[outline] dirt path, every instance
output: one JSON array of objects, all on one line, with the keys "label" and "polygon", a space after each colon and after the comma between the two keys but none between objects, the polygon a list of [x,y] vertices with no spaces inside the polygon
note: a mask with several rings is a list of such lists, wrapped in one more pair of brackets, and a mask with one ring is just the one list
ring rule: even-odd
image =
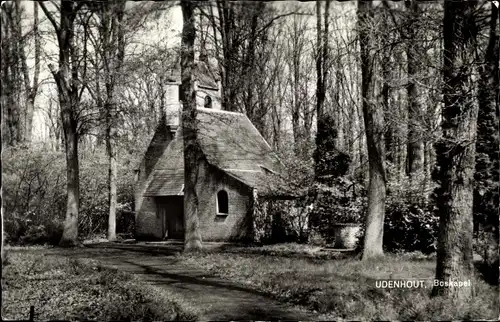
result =
[{"label": "dirt path", "polygon": [[176,261],[174,254],[182,249],[177,245],[154,246],[150,245],[98,244],[83,248],[68,250],[52,249],[48,253],[52,252],[75,258],[90,258],[98,261],[108,267],[113,267],[136,275],[153,285],[167,289],[178,294],[195,307],[200,309],[202,313],[200,320],[316,320],[316,318],[308,313],[281,303],[260,292],[251,289],[243,285],[227,281],[217,277],[210,276],[204,271],[181,264]]}]

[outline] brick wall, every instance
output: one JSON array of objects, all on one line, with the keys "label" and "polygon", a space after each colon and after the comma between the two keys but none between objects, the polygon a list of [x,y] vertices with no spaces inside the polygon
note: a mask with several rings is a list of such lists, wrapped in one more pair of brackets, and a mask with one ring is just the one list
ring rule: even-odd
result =
[{"label": "brick wall", "polygon": [[[200,202],[199,216],[200,224],[200,230],[203,241],[244,241],[251,238],[252,216],[249,208],[251,199],[251,190],[247,187],[221,171],[204,162],[201,166],[200,171],[198,194]],[[157,240],[163,238],[162,229],[162,221],[158,214],[157,202],[159,198],[147,197],[143,197],[140,207],[136,213],[136,239],[141,240]],[[217,213],[217,193],[223,189],[228,193],[228,215],[221,215]]]},{"label": "brick wall", "polygon": [[155,240],[162,239],[162,229],[161,220],[158,215],[157,212],[156,202],[154,197],[144,197],[139,212],[136,212],[136,225],[135,238],[138,240]]},{"label": "brick wall", "polygon": [[[251,216],[249,211],[249,207],[251,198],[251,190],[236,180],[217,169],[204,162],[201,168],[199,181],[200,185],[199,191],[200,209],[200,228],[203,241],[229,241],[244,240],[250,237],[251,229]],[[223,189],[228,193],[228,215],[217,215],[217,192]]]}]

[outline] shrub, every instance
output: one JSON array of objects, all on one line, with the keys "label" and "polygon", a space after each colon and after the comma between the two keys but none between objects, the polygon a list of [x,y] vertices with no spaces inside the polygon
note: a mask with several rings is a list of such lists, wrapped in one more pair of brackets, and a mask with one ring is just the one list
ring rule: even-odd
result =
[{"label": "shrub", "polygon": [[10,214],[5,216],[4,228],[5,234],[5,242],[9,244],[19,244],[23,245],[36,244],[44,244],[57,245],[62,235],[63,228],[61,219],[40,216],[39,217],[32,213],[29,213],[23,216],[16,213]]},{"label": "shrub", "polygon": [[[42,243],[57,244],[61,234],[61,226],[64,220],[66,208],[66,166],[64,153],[43,149],[7,148],[3,154],[3,186],[4,230],[6,242],[12,244],[37,244]],[[107,160],[105,153],[99,150],[95,152],[81,151],[80,162],[80,198],[79,221],[79,234],[81,238],[94,234],[106,232],[108,221]],[[125,217],[130,218],[133,196],[133,175],[129,168],[124,157],[124,164],[118,164],[118,187],[117,232],[128,233],[133,232],[133,224],[130,220],[122,221]]]},{"label": "shrub", "polygon": [[349,168],[350,160],[349,156],[336,148],[335,141],[337,134],[335,130],[330,126],[333,121],[332,117],[327,115],[320,121],[319,132],[316,136],[316,144],[305,144],[302,153],[284,147],[280,152],[280,157],[284,164],[283,173],[286,181],[292,183],[297,190],[304,192],[304,196],[294,201],[268,201],[258,207],[258,214],[256,219],[257,231],[257,240],[264,243],[287,242],[303,242],[308,241],[322,244],[333,238],[332,229],[335,224],[342,223],[359,223],[363,214],[365,205],[364,191],[359,186],[355,180],[351,180],[346,175]]},{"label": "shrub", "polygon": [[18,242],[21,244],[44,244],[57,245],[62,237],[63,230],[63,226],[60,222],[54,221],[47,221],[46,223],[38,225],[29,225],[25,233],[19,238]]},{"label": "shrub", "polygon": [[358,185],[345,178],[337,178],[331,188],[324,185],[317,185],[312,192],[315,198],[310,220],[310,228],[318,234],[324,239],[326,244],[332,243],[334,236],[333,230],[336,224],[351,223],[362,223],[362,219],[365,212],[366,204],[363,189],[359,189],[356,195],[354,188]]},{"label": "shrub", "polygon": [[[259,243],[296,242],[306,242],[309,234],[308,224],[311,200],[307,195],[303,197],[295,200],[266,200],[263,198],[259,198],[254,217],[254,232],[253,241]],[[314,148],[310,142],[303,142],[301,149],[292,149],[292,145],[285,146],[280,149],[280,159],[283,163],[282,174],[286,182],[300,190],[306,190],[312,183],[314,179],[312,152]]]},{"label": "shrub", "polygon": [[19,243],[24,244],[37,242],[44,243],[51,243],[58,237],[58,226],[63,220],[66,201],[64,189],[65,181],[65,171],[64,154],[52,151],[18,148],[9,148],[4,151],[3,158],[3,191],[4,225],[5,239],[7,243]]},{"label": "shrub", "polygon": [[261,200],[258,206],[257,212],[255,220],[254,242],[269,244],[270,243],[297,242],[302,243],[307,242],[308,236],[308,223],[310,208],[307,202],[307,198],[294,200]]},{"label": "shrub", "polygon": [[386,213],[384,225],[384,248],[388,251],[392,252],[399,251],[420,251],[427,254],[434,252],[436,249],[437,238],[439,225],[439,217],[435,215],[435,210],[427,195],[420,190],[417,185],[412,185],[408,182],[404,182],[400,185],[394,184],[388,188],[389,193],[386,202]]}]

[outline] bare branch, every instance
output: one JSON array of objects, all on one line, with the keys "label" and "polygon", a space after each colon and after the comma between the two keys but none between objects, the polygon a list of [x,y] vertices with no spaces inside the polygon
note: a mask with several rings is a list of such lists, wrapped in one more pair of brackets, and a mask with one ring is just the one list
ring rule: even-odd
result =
[{"label": "bare branch", "polygon": [[57,35],[61,34],[60,33],[60,28],[55,20],[54,16],[53,15],[46,7],[44,3],[44,1],[39,0],[38,3],[44,12],[44,13],[49,20],[53,26],[55,30]]}]

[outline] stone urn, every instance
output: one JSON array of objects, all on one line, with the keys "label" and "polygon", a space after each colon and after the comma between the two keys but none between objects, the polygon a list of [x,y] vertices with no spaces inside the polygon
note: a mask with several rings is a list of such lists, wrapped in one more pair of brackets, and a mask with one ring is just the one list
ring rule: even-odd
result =
[{"label": "stone urn", "polygon": [[333,232],[335,241],[334,248],[341,249],[355,249],[358,243],[358,237],[357,235],[361,228],[361,224],[355,223],[341,223],[333,225]]}]

